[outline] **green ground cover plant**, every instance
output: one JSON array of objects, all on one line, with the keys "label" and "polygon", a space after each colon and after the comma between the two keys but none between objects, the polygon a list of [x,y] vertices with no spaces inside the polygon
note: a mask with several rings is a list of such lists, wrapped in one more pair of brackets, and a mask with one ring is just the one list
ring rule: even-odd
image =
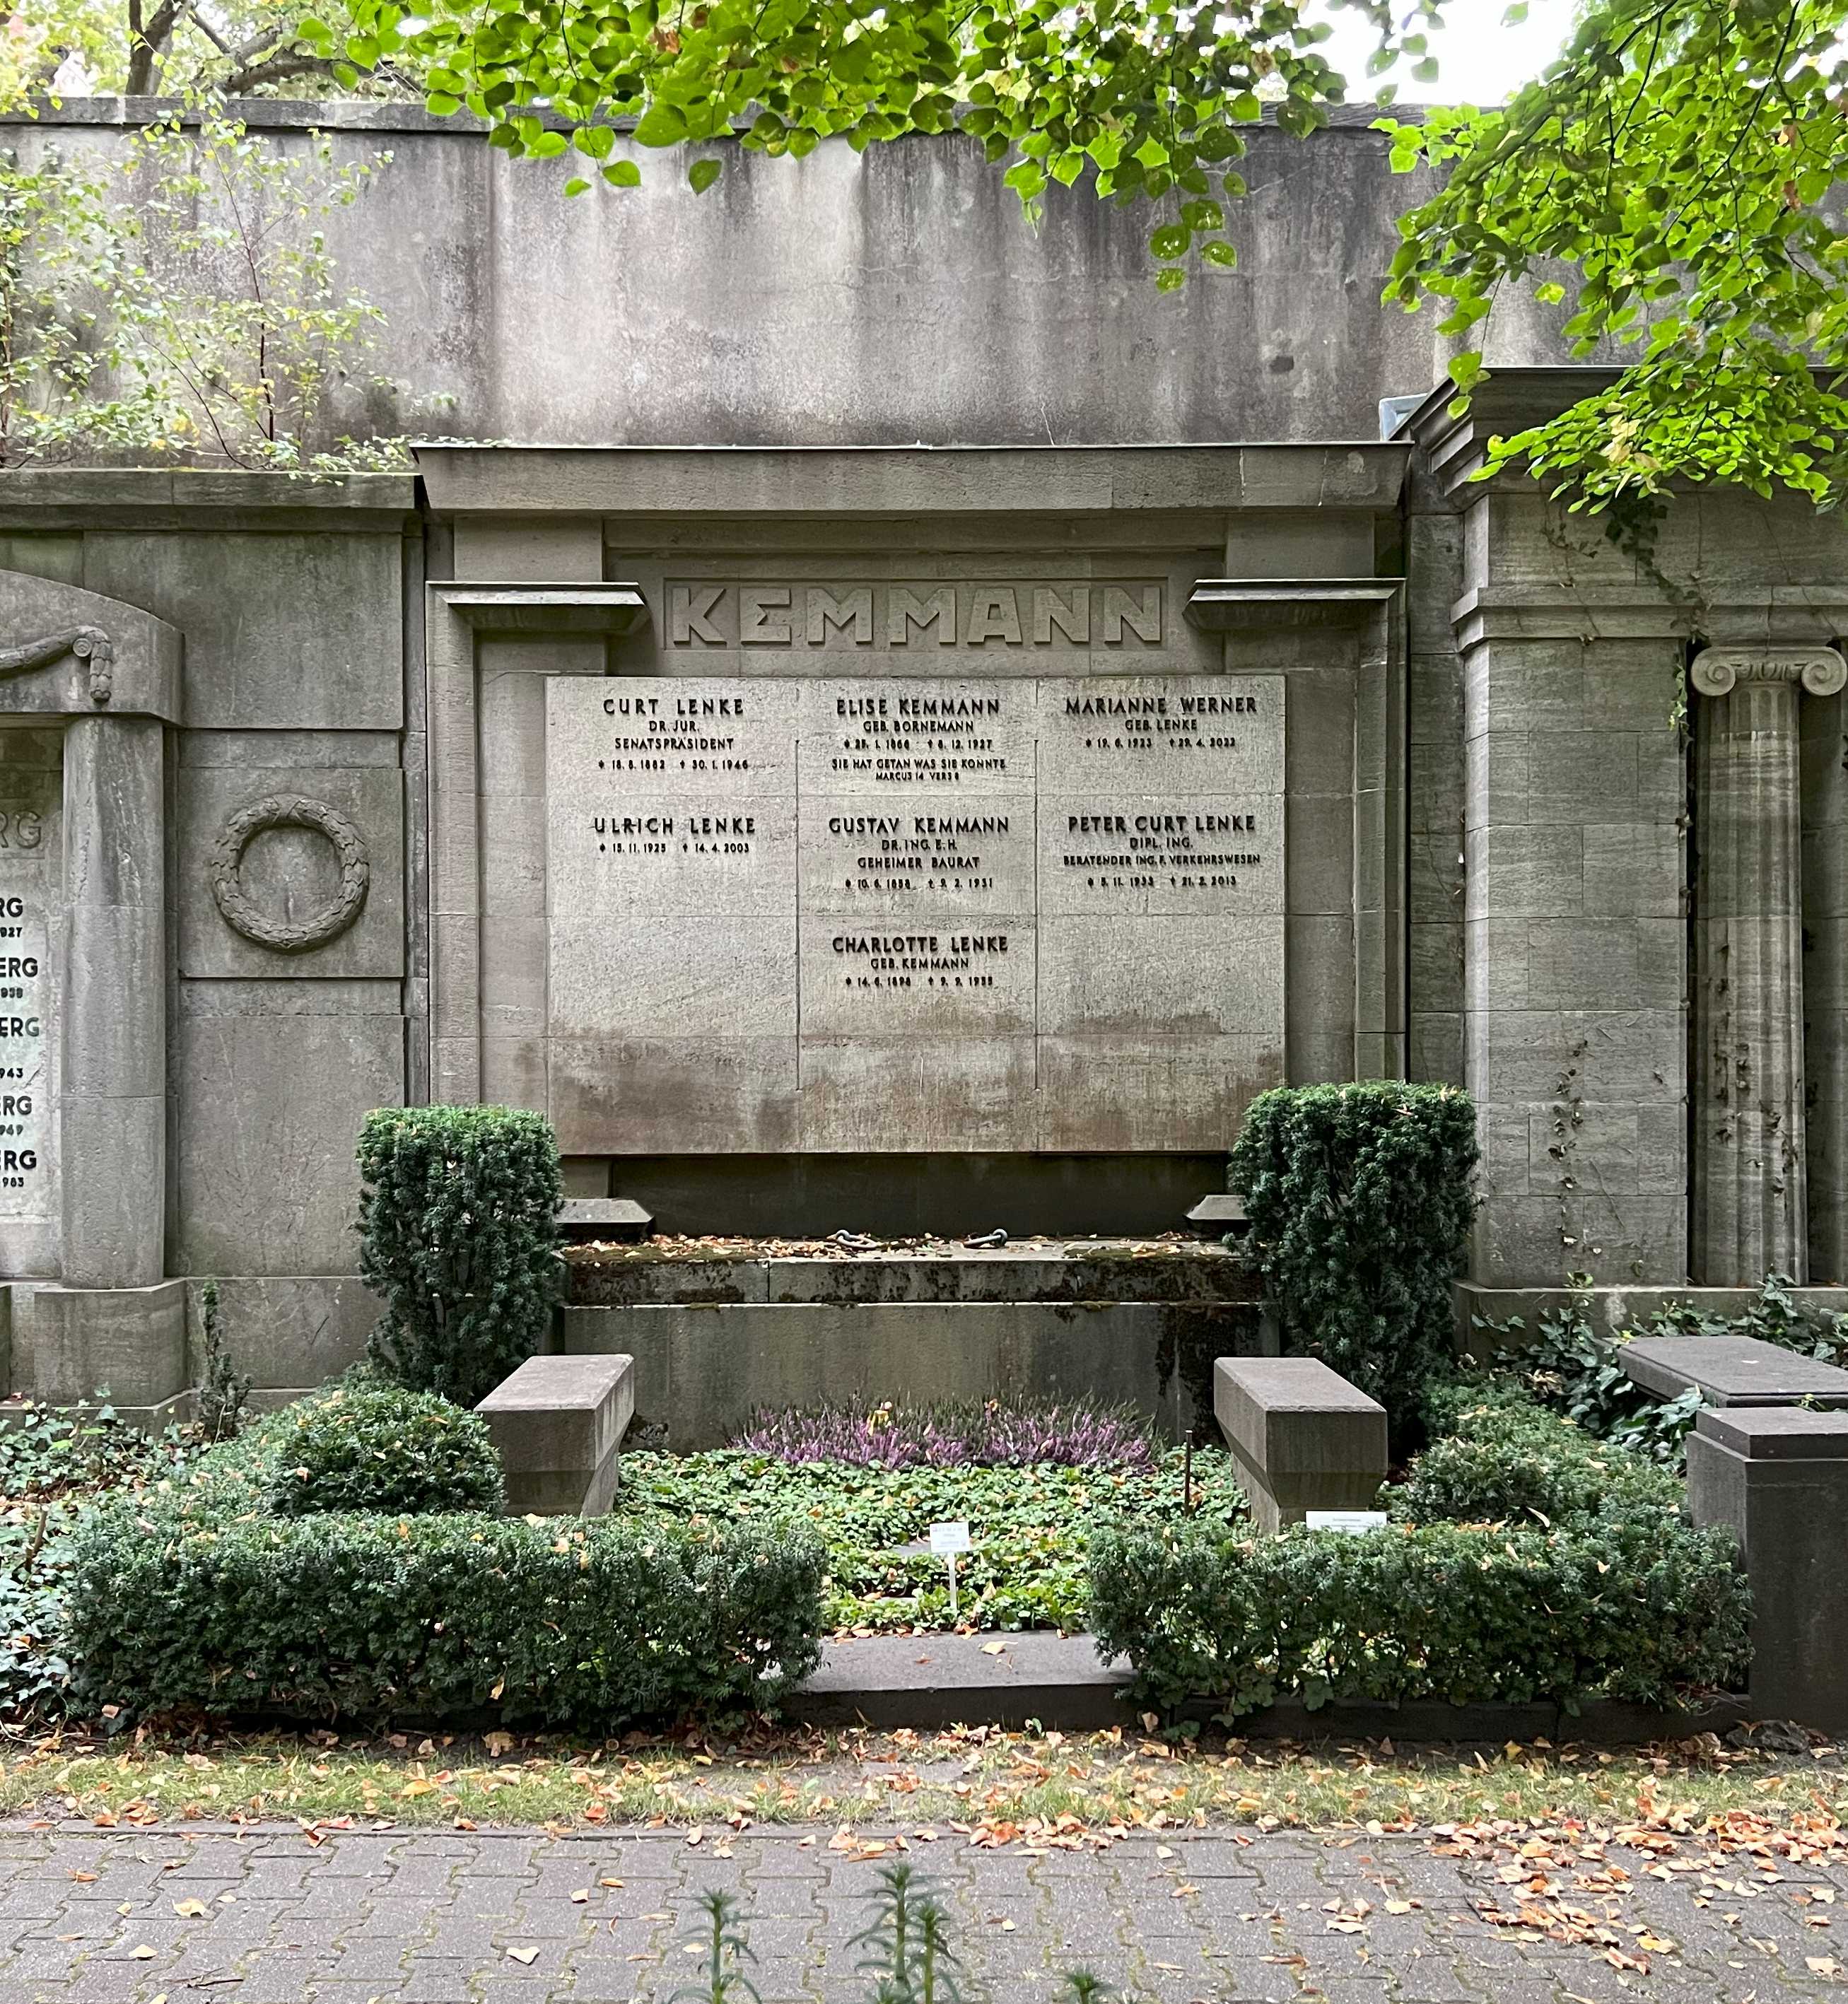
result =
[{"label": "green ground cover plant", "polygon": [[27,1406],[13,1425],[0,1432],[0,1713],[19,1722],[54,1715],[62,1705],[70,1672],[65,1645],[65,1596],[72,1561],[72,1529],[88,1500],[107,1489],[132,1494],[184,1472],[191,1449],[177,1434],[154,1438],[118,1420],[110,1407],[55,1409]]},{"label": "green ground cover plant", "polygon": [[307,1517],[282,1515],[268,1505],[291,1417],[284,1411],[205,1455],[182,1478],[90,1509],[74,1532],[65,1623],[79,1703],[138,1717],[188,1708],[217,1715],[270,1713],[320,1718],[475,1718],[616,1727],[636,1719],[763,1708],[810,1672],[819,1656],[823,1551],[812,1530],[784,1522],[687,1525],[624,1517],[539,1522],[472,1513],[325,1512]]},{"label": "green ground cover plant", "polygon": [[1085,1628],[1089,1620],[1085,1557],[1088,1540],[1109,1523],[1177,1523],[1187,1512],[1229,1530],[1244,1508],[1229,1456],[1215,1449],[1193,1452],[1168,1450],[1152,1469],[1060,1466],[881,1468],[836,1463],[787,1463],[757,1451],[727,1449],[682,1456],[639,1452],[623,1456],[621,1510],[638,1521],[734,1526],[775,1517],[811,1524],[827,1548],[826,1621],[831,1629],[850,1632],[938,1631],[952,1627],[945,1562],[928,1550],[908,1550],[935,1521],[968,1521],[975,1548],[959,1561],[960,1625],[979,1629]]},{"label": "green ground cover plant", "polygon": [[1462,1268],[1474,1203],[1471,1182],[1478,1157],[1472,1101],[1454,1087],[1377,1082],[1273,1089],[1253,1101],[1230,1158],[1232,1184],[1245,1195],[1251,1238],[1268,1286],[1280,1303],[1289,1349],[1320,1358],[1385,1405],[1397,1436],[1416,1424],[1425,1382],[1448,1365],[1454,1347],[1453,1281]]},{"label": "green ground cover plant", "polygon": [[1638,1326],[1610,1336],[1597,1325],[1592,1311],[1590,1275],[1573,1274],[1565,1304],[1541,1316],[1531,1337],[1523,1319],[1477,1319],[1476,1328],[1499,1346],[1484,1375],[1570,1418],[1587,1432],[1678,1470],[1685,1464],[1686,1435],[1691,1431],[1702,1403],[1692,1389],[1672,1400],[1662,1400],[1631,1380],[1621,1365],[1622,1344],[1636,1336],[1685,1335],[1741,1337],[1758,1339],[1839,1367],[1848,1365],[1848,1316],[1800,1307],[1788,1277],[1772,1273],[1742,1314],[1731,1318],[1712,1316],[1688,1303],[1670,1303]]}]

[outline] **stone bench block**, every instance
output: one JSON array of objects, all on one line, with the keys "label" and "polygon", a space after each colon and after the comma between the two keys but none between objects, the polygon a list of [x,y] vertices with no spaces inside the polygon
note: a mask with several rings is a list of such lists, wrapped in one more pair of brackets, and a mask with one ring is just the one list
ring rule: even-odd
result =
[{"label": "stone bench block", "polygon": [[1786,1407],[1737,1406],[1701,1411],[1688,1443],[1688,1502],[1697,1525],[1728,1526],[1739,1539],[1752,1591],[1753,1659],[1748,1697],[1754,1716],[1791,1719],[1832,1733],[1848,1729],[1848,1568],[1842,1564],[1843,1525],[1848,1523],[1848,1412]]},{"label": "stone bench block", "polygon": [[1692,1386],[1709,1407],[1792,1407],[1806,1402],[1825,1408],[1848,1408],[1848,1372],[1755,1338],[1727,1337],[1667,1336],[1639,1338],[1618,1347],[1618,1361],[1633,1382],[1660,1397],[1674,1398]]},{"label": "stone bench block", "polygon": [[1214,1368],[1215,1414],[1250,1496],[1258,1527],[1273,1532],[1285,1523],[1300,1522],[1310,1509],[1351,1509],[1370,1508],[1387,1471],[1387,1421],[1383,1407],[1318,1360],[1301,1358],[1221,1358]]},{"label": "stone bench block", "polygon": [[607,1512],[617,1490],[621,1442],[634,1410],[633,1359],[627,1354],[538,1356],[528,1359],[475,1409],[487,1421],[505,1473],[508,1515],[597,1515]]}]

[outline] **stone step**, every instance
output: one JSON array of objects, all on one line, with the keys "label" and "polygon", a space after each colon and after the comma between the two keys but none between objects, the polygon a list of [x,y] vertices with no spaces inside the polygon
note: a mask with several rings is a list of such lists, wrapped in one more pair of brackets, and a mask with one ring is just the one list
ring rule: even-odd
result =
[{"label": "stone step", "polygon": [[1179,1438],[1211,1410],[1213,1361],[1222,1354],[1259,1354],[1271,1340],[1254,1303],[951,1302],[723,1302],[568,1306],[563,1314],[564,1348],[571,1354],[626,1353],[635,1358],[636,1428],[680,1450],[724,1445],[756,1411],[836,1400],[984,1398],[1012,1394],[1136,1406]]},{"label": "stone step", "polygon": [[652,1214],[633,1200],[603,1197],[564,1199],[556,1219],[560,1238],[567,1242],[643,1241],[647,1237],[654,1222]]},{"label": "stone step", "polygon": [[[784,1702],[784,1715],[819,1728],[864,1724],[878,1729],[937,1730],[959,1725],[1082,1731],[1138,1723],[1127,1701],[1129,1669],[1122,1659],[1106,1662],[1091,1635],[1026,1633],[881,1636],[829,1641],[817,1671]],[[1313,1709],[1291,1697],[1239,1718],[1235,1730],[1244,1739],[1342,1743],[1390,1738],[1396,1744],[1484,1744],[1499,1749],[1510,1741],[1618,1746],[1688,1738],[1699,1732],[1728,1732],[1748,1715],[1741,1699],[1725,1696],[1691,1711],[1667,1710],[1609,1700],[1589,1700],[1573,1713],[1555,1702],[1452,1704],[1439,1699],[1393,1704],[1336,1701]],[[1204,1719],[1216,1708],[1198,1701],[1183,1708],[1184,1715]]]},{"label": "stone step", "polygon": [[1151,1250],[1025,1239],[991,1250],[876,1250],[832,1255],[667,1251],[654,1243],[628,1249],[582,1247],[567,1249],[568,1299],[573,1305],[833,1303],[1101,1302],[1256,1304],[1261,1284],[1253,1264],[1217,1245],[1166,1242]]}]

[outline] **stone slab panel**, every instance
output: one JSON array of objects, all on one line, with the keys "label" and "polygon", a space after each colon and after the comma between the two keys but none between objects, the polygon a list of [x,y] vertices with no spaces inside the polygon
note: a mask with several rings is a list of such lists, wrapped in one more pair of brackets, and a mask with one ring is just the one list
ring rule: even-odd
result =
[{"label": "stone slab panel", "polygon": [[871,803],[858,795],[804,796],[799,865],[801,908],[805,913],[901,918],[925,909],[935,918],[972,916],[984,911],[1031,911],[1036,896],[1035,799],[1030,792],[959,801],[910,794]]},{"label": "stone slab panel", "polygon": [[[364,1358],[369,1338],[382,1310],[379,1298],[355,1275],[224,1276],[218,1279],[222,1337],[234,1368],[254,1375],[256,1393],[312,1387],[337,1377]],[[187,1281],[188,1378],[196,1383],[203,1368],[203,1337],[200,1278]]]},{"label": "stone slab panel", "polygon": [[1041,790],[1049,795],[1134,791],[1156,804],[1168,795],[1199,793],[1282,794],[1284,779],[1285,702],[1282,677],[1215,676],[1141,678],[1127,676],[1041,683],[1038,694],[1039,777]]},{"label": "stone slab panel", "polygon": [[[178,777],[179,853],[177,892],[181,972],[188,978],[395,979],[405,972],[405,821],[403,776],[391,766],[330,765],[342,740],[331,733],[321,741],[323,759],[293,765],[278,765],[264,756],[263,733],[224,733],[209,765],[183,763]],[[215,898],[209,872],[213,846],[230,818],[263,800],[298,798],[326,804],[352,824],[360,836],[369,867],[365,903],[351,924],[323,945],[286,953],[243,936],[226,920]],[[265,916],[279,922],[303,923],[333,900],[341,884],[337,853],[327,836],[311,829],[285,828],[259,832],[245,847],[238,877],[247,895]]]},{"label": "stone slab panel", "polygon": [[800,1048],[799,1144],[806,1150],[845,1153],[980,1150],[1010,1153],[1037,1145],[1036,1042],[1030,1035],[972,1034],[952,1041],[926,1035],[804,1036]]},{"label": "stone slab panel", "polygon": [[317,983],[249,984],[238,998],[252,1014],[205,1015],[193,1012],[199,989],[184,990],[176,1042],[177,1262],[191,1272],[285,1275],[351,1273],[356,1263],[354,1152],[362,1120],[372,1109],[402,1103],[404,1090],[404,1024],[387,985],[370,997],[373,1013],[352,1013],[353,997],[335,993],[328,1014],[268,1012],[272,986],[296,991],[278,1004],[312,1002]]},{"label": "stone slab panel", "polygon": [[195,727],[396,730],[403,723],[402,541],[397,534],[215,533],[96,530],[86,534],[85,584],[115,594],[155,612],[185,634],[184,721]]},{"label": "stone slab panel", "polygon": [[547,1074],[548,1109],[563,1151],[573,1154],[781,1153],[797,1146],[797,1045],[791,1036],[754,1038],[633,1037],[552,1039]]},{"label": "stone slab panel", "polygon": [[1720,1407],[1795,1406],[1806,1403],[1830,1409],[1848,1407],[1848,1372],[1755,1338],[1688,1336],[1639,1338],[1622,1347],[1618,1361],[1632,1380],[1664,1397],[1672,1398],[1693,1386],[1707,1405]]},{"label": "stone slab panel", "polygon": [[1249,1104],[1259,1093],[1285,1083],[1282,1044],[1268,1031],[1259,1034],[1124,1039],[1096,1036],[1042,1038],[1038,1052],[1042,1100],[1039,1145],[1044,1150],[1091,1152],[1229,1149],[1236,1139]]},{"label": "stone slab panel", "polygon": [[928,680],[913,688],[889,686],[882,681],[818,680],[799,684],[798,729],[801,743],[801,783],[803,796],[926,794],[933,802],[1017,794],[1033,784],[1036,771],[1036,683],[996,683],[973,677]]},{"label": "stone slab panel", "polygon": [[565,1346],[570,1354],[626,1353],[636,1359],[636,1428],[665,1430],[675,1450],[723,1445],[759,1409],[871,1396],[925,1400],[1022,1395],[1136,1404],[1174,1433],[1186,1432],[1198,1417],[1176,1353],[1256,1354],[1261,1344],[1255,1311],[1233,1306],[935,1303],[842,1306],[808,1304],[566,1309]]},{"label": "stone slab panel", "polygon": [[1280,913],[1285,909],[1282,796],[1176,794],[1152,805],[1143,795],[1043,796],[1040,803],[1039,908],[1044,915],[1248,916]]},{"label": "stone slab panel", "polygon": [[1183,922],[1162,917],[1043,919],[1040,929],[1040,1021],[1043,1035],[1066,1038],[1096,1036],[1117,1039],[1275,1035],[1283,1018],[1284,920],[1276,917],[1204,918]]},{"label": "stone slab panel", "polygon": [[804,916],[800,929],[801,1025],[805,1046],[811,1038],[886,1039],[916,1035],[945,1042],[1033,1036],[1035,1023],[1036,975],[1035,930],[1030,914],[987,913],[940,926],[920,920],[917,928],[855,924],[834,916]]}]

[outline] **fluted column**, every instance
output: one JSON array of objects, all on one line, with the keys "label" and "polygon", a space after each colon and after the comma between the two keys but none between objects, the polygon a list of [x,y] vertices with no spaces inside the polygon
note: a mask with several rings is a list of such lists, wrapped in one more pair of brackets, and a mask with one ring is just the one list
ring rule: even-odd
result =
[{"label": "fluted column", "polygon": [[1752,1287],[1773,1270],[1802,1281],[1808,1275],[1803,1040],[1799,691],[1831,695],[1848,682],[1848,666],[1832,648],[1709,648],[1695,658],[1690,678],[1701,702],[1696,721],[1695,831],[1699,867],[1695,895],[1693,1207],[1690,1266],[1699,1284]]}]

